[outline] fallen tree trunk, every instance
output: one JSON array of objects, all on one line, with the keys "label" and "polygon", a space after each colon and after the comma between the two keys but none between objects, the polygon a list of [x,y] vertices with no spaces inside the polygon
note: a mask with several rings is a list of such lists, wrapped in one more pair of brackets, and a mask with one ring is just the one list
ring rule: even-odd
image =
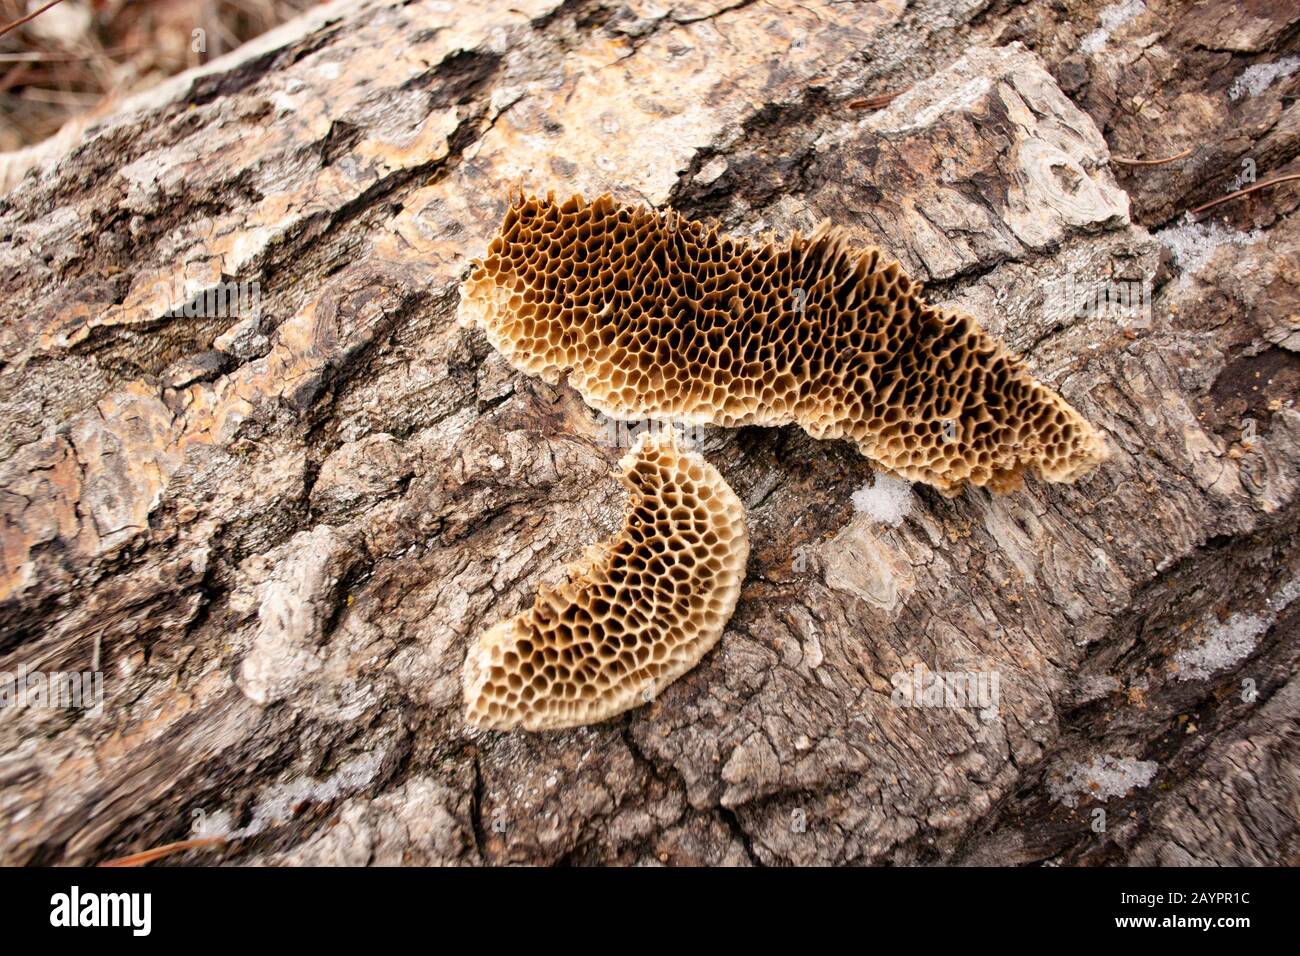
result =
[{"label": "fallen tree trunk", "polygon": [[[1222,194],[1250,156],[1262,177],[1287,172],[1297,153],[1296,79],[1247,70],[1297,45],[1294,6],[1258,2],[1225,38],[1227,3],[1153,3],[1098,20],[1099,4],[967,3],[605,5],[580,1],[464,5],[343,0],[157,92],[91,129],[71,155],[31,173],[0,205],[3,566],[0,579],[0,672],[102,672],[102,706],[0,709],[0,859],[7,863],[93,863],[193,837],[216,836],[170,861],[249,863],[829,863],[1024,862],[1297,863],[1297,746],[1300,446],[1296,194],[1282,186],[1221,207],[1215,223],[1188,223],[1181,212]],[[514,374],[481,336],[455,326],[456,287],[518,186],[665,205],[744,235],[809,229],[826,217],[899,258],[932,299],[973,313],[1106,434],[1111,460],[1072,486],[1035,483],[1007,496],[874,486],[872,465],[843,443],[814,441],[797,428],[709,430],[702,447],[747,505],[752,549],[741,602],[718,648],[650,705],[598,726],[540,734],[475,732],[463,723],[459,673],[469,644],[616,523],[624,495],[609,475],[629,436],[589,411],[575,392]],[[1114,167],[1111,157],[1161,158],[1197,147],[1177,164]],[[876,110],[848,104],[901,92]]]}]

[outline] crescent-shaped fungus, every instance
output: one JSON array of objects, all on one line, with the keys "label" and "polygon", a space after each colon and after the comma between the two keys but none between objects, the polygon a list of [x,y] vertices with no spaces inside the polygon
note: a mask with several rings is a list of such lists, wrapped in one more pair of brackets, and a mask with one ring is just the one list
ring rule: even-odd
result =
[{"label": "crescent-shaped fungus", "polygon": [[716,644],[737,603],[749,549],[743,505],[720,474],[697,453],[683,449],[671,428],[659,434],[646,433],[620,462],[622,483],[630,493],[621,530],[614,538],[589,547],[582,557],[566,569],[568,580],[555,588],[540,587],[532,608],[487,630],[468,654],[463,668],[467,721],[483,728],[545,730],[599,722],[645,702],[692,667]]},{"label": "crescent-shaped fungus", "polygon": [[516,195],[484,258],[476,261],[461,288],[460,323],[483,328],[491,342],[514,367],[556,384],[564,374],[590,405],[617,419],[653,419],[726,426],[798,424],[816,438],[848,438],[867,456],[897,475],[955,494],[967,483],[1004,491],[1018,487],[1026,469],[1052,481],[1072,481],[1106,457],[1105,445],[1093,427],[969,316],[931,306],[899,266],[874,249],[855,249],[844,232],[831,226],[784,242],[753,243],[670,213],[617,204],[608,194],[588,203],[576,195],[565,202]]}]

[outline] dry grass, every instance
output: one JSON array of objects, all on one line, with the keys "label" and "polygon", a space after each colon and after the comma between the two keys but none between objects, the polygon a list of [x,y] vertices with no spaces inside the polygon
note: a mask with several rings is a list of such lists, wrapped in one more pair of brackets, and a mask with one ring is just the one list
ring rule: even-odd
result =
[{"label": "dry grass", "polygon": [[[293,17],[318,0],[66,0],[0,38],[0,153],[34,144],[57,132],[68,120],[87,113],[105,111],[120,98],[215,57]],[[9,24],[41,6],[46,0],[0,0],[0,25]]]}]

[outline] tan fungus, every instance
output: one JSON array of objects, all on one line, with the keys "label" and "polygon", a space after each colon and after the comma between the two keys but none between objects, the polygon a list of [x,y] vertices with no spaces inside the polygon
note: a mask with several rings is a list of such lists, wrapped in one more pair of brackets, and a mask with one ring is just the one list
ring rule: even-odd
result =
[{"label": "tan fungus", "polygon": [[684,449],[671,429],[659,434],[644,434],[621,463],[621,483],[630,491],[621,531],[612,539],[592,546],[567,571],[568,580],[556,588],[540,587],[532,608],[489,629],[469,652],[464,670],[467,721],[484,728],[546,730],[599,722],[643,703],[690,669],[716,644],[737,603],[749,549],[743,506],[723,477],[699,455]]},{"label": "tan fungus", "polygon": [[618,419],[646,418],[722,426],[798,424],[814,437],[852,439],[863,454],[906,479],[923,481],[951,495],[967,483],[1004,491],[1018,487],[1026,469],[1052,481],[1072,481],[1106,457],[1105,445],[1090,424],[967,315],[934,307],[921,299],[917,285],[877,250],[854,248],[844,232],[831,226],[784,242],[751,243],[674,214],[618,204],[607,194],[588,204],[578,195],[565,201],[515,195],[500,230],[461,288],[460,322],[483,329],[512,366],[556,384],[564,375],[592,406]]}]

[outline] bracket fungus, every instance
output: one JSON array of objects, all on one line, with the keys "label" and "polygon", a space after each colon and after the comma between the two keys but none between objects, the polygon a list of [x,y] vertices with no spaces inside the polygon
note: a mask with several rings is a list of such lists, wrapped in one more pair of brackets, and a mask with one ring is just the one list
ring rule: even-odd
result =
[{"label": "bracket fungus", "polygon": [[1003,491],[1017,488],[1026,469],[1052,481],[1072,481],[1106,457],[1105,445],[1089,423],[968,316],[926,304],[916,284],[875,248],[856,248],[843,230],[825,225],[810,236],[756,243],[719,234],[718,229],[668,213],[619,204],[607,194],[588,204],[578,195],[564,202],[513,195],[503,225],[461,287],[460,323],[483,328],[491,342],[514,367],[557,385],[563,375],[597,409],[617,419],[650,419],[725,426],[798,424],[816,438],[845,438],[889,471],[954,495],[967,483]]},{"label": "bracket fungus", "polygon": [[487,729],[551,730],[602,721],[645,702],[692,667],[716,644],[737,603],[750,546],[743,506],[724,478],[699,455],[683,448],[672,429],[642,436],[620,463],[620,480],[630,493],[621,530],[614,538],[594,545],[566,569],[568,580],[554,588],[541,586],[531,609],[489,628],[467,655],[463,672],[467,721]]}]

